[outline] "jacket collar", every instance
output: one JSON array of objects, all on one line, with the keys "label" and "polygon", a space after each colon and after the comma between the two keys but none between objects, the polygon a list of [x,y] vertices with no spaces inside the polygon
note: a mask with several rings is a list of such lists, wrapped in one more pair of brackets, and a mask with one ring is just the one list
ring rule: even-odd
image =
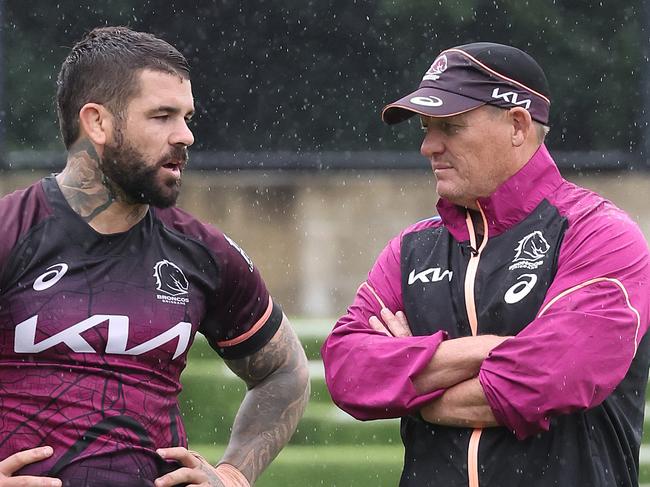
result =
[{"label": "jacket collar", "polygon": [[[558,169],[544,144],[542,144],[529,161],[515,174],[507,180],[489,197],[481,198],[478,201],[485,214],[488,224],[488,232],[489,238],[500,234],[524,220],[546,197],[554,192],[563,181]],[[447,228],[458,241],[465,241],[469,239],[469,234],[465,221],[466,209],[441,198],[437,204],[438,212]]]}]

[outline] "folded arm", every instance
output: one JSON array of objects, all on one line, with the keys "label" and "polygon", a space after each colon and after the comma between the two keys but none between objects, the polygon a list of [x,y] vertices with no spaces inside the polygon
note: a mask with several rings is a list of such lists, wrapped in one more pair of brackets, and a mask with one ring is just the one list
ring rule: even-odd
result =
[{"label": "folded arm", "polygon": [[[335,402],[343,409],[358,419],[374,419],[403,416],[418,411],[422,406],[443,395],[445,389],[477,376],[483,361],[491,350],[508,338],[488,335],[447,340],[443,331],[430,336],[411,336],[405,316],[402,312],[393,313],[389,308],[378,309],[372,294],[362,285],[353,304],[346,316],[342,318],[326,341],[322,350],[328,386]],[[363,317],[374,312],[368,319]]]},{"label": "folded arm", "polygon": [[[428,422],[449,426],[468,427],[480,427],[497,426],[498,424],[487,401],[481,385],[476,377],[483,361],[493,349],[509,338],[491,335],[482,335],[447,340],[442,342],[429,362],[413,380],[414,386],[419,393],[425,393],[433,390],[445,388],[444,393],[421,408],[419,413]],[[393,336],[398,337],[410,336],[411,332],[405,314],[400,311],[394,314],[384,307],[378,317],[374,316],[370,318],[369,323],[376,331],[384,331]]]},{"label": "folded arm", "polygon": [[498,348],[484,361],[479,374],[479,379],[497,421],[510,429],[521,439],[550,428],[551,417],[595,407],[608,397],[626,375],[635,353],[641,335],[636,311],[628,307],[623,290],[610,281],[599,281],[588,285],[588,289],[576,290],[555,304],[552,310],[539,316],[518,335]]},{"label": "folded arm", "polygon": [[482,387],[477,378],[473,378],[450,387],[441,397],[432,401],[424,406],[420,411],[422,418],[428,422],[446,426],[480,428],[499,426],[490,406],[487,401]]},{"label": "folded arm", "polygon": [[442,397],[447,396],[455,385],[459,385],[477,376],[483,361],[494,348],[510,337],[504,337],[492,335],[479,335],[481,336],[464,337],[443,341],[427,365],[414,379],[414,384],[417,390],[421,393],[443,388],[447,390]]},{"label": "folded arm", "polygon": [[[648,324],[650,292],[650,270],[647,245],[637,228],[622,225],[618,215],[598,227],[591,227],[565,236],[565,246],[559,257],[558,270],[544,304],[535,319],[513,339],[502,344],[482,363],[479,379],[495,418],[521,439],[548,429],[552,417],[595,407],[604,401],[626,376]],[[638,390],[645,390],[644,380]]]}]

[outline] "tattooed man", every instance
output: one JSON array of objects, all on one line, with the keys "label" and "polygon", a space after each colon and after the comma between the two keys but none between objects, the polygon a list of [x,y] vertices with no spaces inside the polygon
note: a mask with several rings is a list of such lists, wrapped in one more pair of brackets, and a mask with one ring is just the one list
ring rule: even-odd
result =
[{"label": "tattooed man", "polygon": [[[187,61],[173,46],[151,35],[116,26],[95,29],[72,48],[59,73],[57,99],[60,125],[68,156],[64,172],[0,199],[0,486],[152,486],[193,485],[226,487],[251,485],[292,436],[309,396],[307,361],[296,335],[248,256],[227,235],[174,207],[193,136],[187,124],[195,111]],[[249,388],[232,427],[231,438],[221,461],[215,468],[188,447],[178,407],[179,379],[189,348],[198,330]]]}]

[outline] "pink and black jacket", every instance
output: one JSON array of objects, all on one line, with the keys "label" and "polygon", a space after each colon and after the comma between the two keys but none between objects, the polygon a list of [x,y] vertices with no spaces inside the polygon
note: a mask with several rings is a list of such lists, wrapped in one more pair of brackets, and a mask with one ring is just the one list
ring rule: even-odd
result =
[{"label": "pink and black jacket", "polygon": [[[650,266],[648,247],[639,229],[623,211],[591,191],[575,186],[562,178],[544,145],[529,162],[490,197],[478,200],[487,231],[479,247],[465,210],[440,199],[437,217],[412,225],[391,241],[380,255],[345,316],[340,319],[322,349],[328,387],[337,405],[360,420],[402,417],[401,432],[406,451],[400,486],[629,486],[638,485],[638,464],[650,354],[648,339],[643,339],[649,322]],[[417,412],[423,405],[444,393],[443,389],[419,396],[411,380],[425,367],[443,340],[477,334],[514,335],[492,351],[480,368],[479,379],[488,402],[501,427],[478,429],[437,426],[423,421]],[[373,330],[367,323],[384,305],[393,311],[404,310],[414,336],[406,338],[389,337]]]}]

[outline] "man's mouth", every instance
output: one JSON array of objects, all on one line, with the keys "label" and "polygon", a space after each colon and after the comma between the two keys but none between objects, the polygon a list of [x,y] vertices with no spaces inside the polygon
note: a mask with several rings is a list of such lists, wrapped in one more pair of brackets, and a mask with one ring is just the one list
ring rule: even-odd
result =
[{"label": "man's mouth", "polygon": [[434,171],[440,171],[444,170],[451,169],[454,167],[452,166],[447,164],[439,163],[435,163],[431,165]]},{"label": "man's mouth", "polygon": [[163,167],[170,169],[178,168],[181,169],[183,164],[179,162],[171,162],[164,164]]},{"label": "man's mouth", "polygon": [[162,169],[163,168],[173,173],[176,177],[180,177],[183,171],[185,166],[185,162],[177,161],[173,161],[162,165]]}]

